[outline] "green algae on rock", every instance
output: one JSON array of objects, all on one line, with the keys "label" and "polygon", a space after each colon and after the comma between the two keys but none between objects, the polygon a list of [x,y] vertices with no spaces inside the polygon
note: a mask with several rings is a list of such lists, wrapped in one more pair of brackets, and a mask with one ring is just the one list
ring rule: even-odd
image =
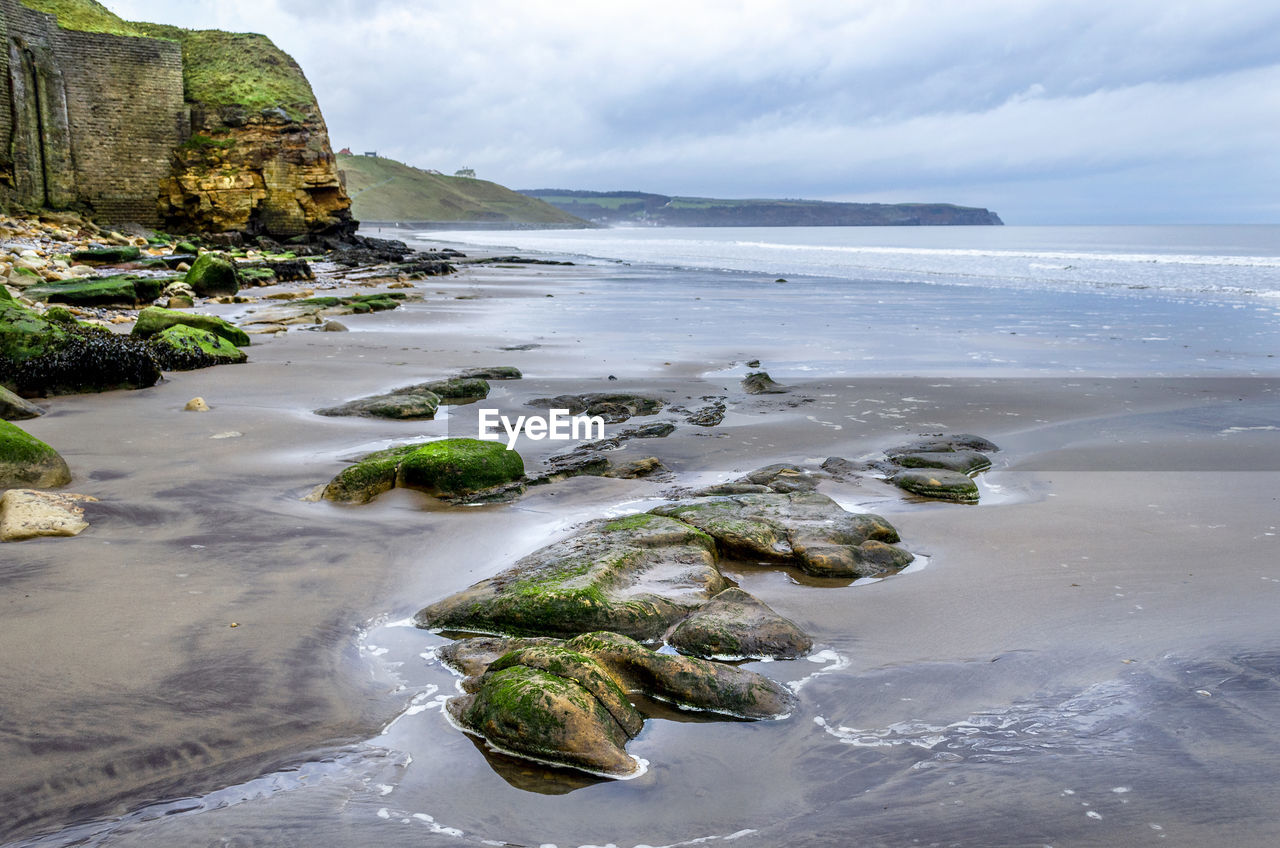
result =
[{"label": "green algae on rock", "polygon": [[71,251],[70,260],[75,263],[91,265],[106,265],[137,261],[141,258],[141,250],[136,246],[105,246]]},{"label": "green algae on rock", "polygon": [[459,405],[473,402],[487,397],[490,390],[489,383],[485,379],[457,377],[408,386],[393,390],[392,395],[430,393],[439,397],[441,403],[448,405]]},{"label": "green algae on rock", "polygon": [[31,286],[23,292],[29,298],[50,303],[62,303],[74,306],[97,306],[112,305],[133,306],[139,303],[149,303],[159,297],[169,279],[128,275],[118,275],[109,277],[76,279]]},{"label": "green algae on rock", "polygon": [[685,708],[747,719],[783,719],[794,710],[795,696],[785,687],[753,671],[697,659],[655,653],[627,637],[611,632],[592,632],[570,640],[474,638],[454,643],[441,650],[441,660],[468,675],[462,686],[465,693],[449,700],[446,710],[462,729],[482,737],[499,750],[535,761],[574,768],[609,777],[629,777],[638,773],[640,762],[626,753],[625,744],[643,728],[644,715],[627,698],[632,691]]},{"label": "green algae on rock", "polygon": [[224,319],[217,316],[179,311],[152,306],[144,309],[139,313],[131,334],[143,338],[152,337],[175,325],[184,325],[214,333],[238,347],[250,346],[250,339],[247,333]]},{"label": "green algae on rock", "polygon": [[51,488],[65,485],[71,481],[71,472],[65,461],[56,450],[8,421],[0,421],[0,488],[19,487]]},{"label": "green algae on rock", "polygon": [[643,640],[659,640],[669,627],[729,585],[716,568],[714,541],[706,534],[681,522],[648,513],[619,519],[594,521],[574,536],[536,551],[501,573],[419,611],[414,622],[422,628],[496,634],[570,636],[597,630],[608,630]]},{"label": "green algae on rock", "polygon": [[328,500],[352,503],[366,503],[378,495],[396,486],[422,490],[441,495],[466,495],[518,482],[524,475],[524,462],[517,452],[507,450],[500,443],[464,438],[457,438],[401,446],[369,454],[336,476],[325,488],[322,496]]},{"label": "green algae on rock", "polygon": [[223,364],[238,364],[247,361],[247,355],[230,341],[215,332],[184,324],[174,324],[152,337],[152,350],[161,367],[167,370],[191,370]]},{"label": "green algae on rock", "polygon": [[238,271],[233,261],[217,253],[206,253],[200,255],[186,273],[185,281],[196,294],[204,297],[224,295],[234,295],[240,290],[240,280]]}]

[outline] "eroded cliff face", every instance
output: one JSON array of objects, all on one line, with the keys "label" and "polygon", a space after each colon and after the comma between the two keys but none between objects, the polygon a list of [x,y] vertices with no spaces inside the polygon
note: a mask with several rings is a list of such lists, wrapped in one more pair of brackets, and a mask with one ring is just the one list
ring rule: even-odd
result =
[{"label": "eroded cliff face", "polygon": [[160,182],[160,217],[169,229],[192,229],[208,232],[237,232],[285,237],[307,234],[347,234],[354,231],[349,198],[342,185],[323,119],[317,111],[309,111],[296,119],[277,107],[250,114],[241,107],[224,107],[207,111],[196,105],[192,111],[192,136],[173,152],[173,175]]}]

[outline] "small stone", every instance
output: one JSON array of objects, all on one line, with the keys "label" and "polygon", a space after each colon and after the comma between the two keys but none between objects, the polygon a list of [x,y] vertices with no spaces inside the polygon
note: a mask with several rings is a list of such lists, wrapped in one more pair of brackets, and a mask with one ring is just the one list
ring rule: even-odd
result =
[{"label": "small stone", "polygon": [[788,388],[775,382],[766,371],[749,373],[742,381],[742,387],[748,394],[778,394],[788,392]]},{"label": "small stone", "polygon": [[329,320],[321,327],[322,331],[329,332],[348,332],[350,329],[340,322],[333,320]]},{"label": "small stone", "polygon": [[83,518],[84,510],[81,504],[88,502],[96,502],[97,498],[85,495],[47,492],[25,489],[9,489],[0,499],[0,542],[19,541],[44,536],[56,536],[67,537],[77,535],[90,525]]},{"label": "small stone", "polygon": [[203,412],[209,412],[210,408],[204,398],[198,396],[193,398],[184,405],[184,411]]}]

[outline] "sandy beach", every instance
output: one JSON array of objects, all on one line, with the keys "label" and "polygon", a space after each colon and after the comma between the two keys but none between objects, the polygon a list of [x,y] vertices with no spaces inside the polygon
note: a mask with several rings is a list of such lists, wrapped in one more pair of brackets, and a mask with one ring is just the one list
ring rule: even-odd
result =
[{"label": "sandy beach", "polygon": [[[5,545],[4,615],[0,619],[0,842],[24,845],[677,845],[700,839],[747,845],[1271,845],[1280,835],[1276,604],[1279,373],[1263,354],[1231,355],[1202,319],[1162,361],[1142,340],[1142,316],[1191,307],[1158,302],[1107,337],[1090,336],[1092,300],[1070,313],[1087,328],[1073,336],[1044,302],[983,303],[979,293],[955,292],[913,304],[908,329],[880,322],[873,296],[855,327],[804,323],[825,310],[820,283],[787,286],[741,274],[684,273],[598,263],[569,266],[475,266],[414,284],[424,299],[391,312],[343,318],[348,334],[298,330],[254,338],[249,364],[175,374],[150,390],[51,398],[25,429],[60,450],[75,474],[69,490],[97,497],[83,535]],[[650,769],[634,781],[601,781],[496,756],[448,725],[438,706],[457,680],[431,654],[448,639],[403,625],[416,609],[491,575],[591,518],[642,511],[670,497],[780,461],[817,469],[828,456],[862,460],[923,433],[978,433],[1001,446],[976,506],[918,501],[871,475],[820,484],[841,506],[890,518],[917,563],[880,581],[817,580],[744,561],[729,571],[740,585],[815,636],[812,658],[747,666],[799,688],[799,710],[782,722],[712,721],[670,709],[630,746]],[[525,379],[497,383],[485,405],[520,415],[531,398],[619,389],[663,398],[674,434],[626,443],[618,458],[659,457],[670,473],[638,481],[582,477],[532,489],[516,503],[458,508],[400,489],[360,507],[303,500],[361,453],[417,439],[475,434],[472,406],[418,423],[316,416],[311,410],[476,366],[517,365]],[[729,410],[718,427],[689,426],[669,406],[693,407],[719,397]],[[739,384],[756,358],[790,393],[748,396]],[[524,440],[518,447],[531,470],[564,445]],[[265,303],[215,307],[244,326]],[[182,410],[197,395],[211,412]],[[1215,371],[1191,365],[1217,355]]]}]

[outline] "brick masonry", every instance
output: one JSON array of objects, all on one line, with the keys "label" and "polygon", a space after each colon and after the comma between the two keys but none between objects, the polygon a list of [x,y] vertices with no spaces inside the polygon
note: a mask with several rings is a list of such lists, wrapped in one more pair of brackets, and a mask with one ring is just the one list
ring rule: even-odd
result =
[{"label": "brick masonry", "polygon": [[29,9],[15,0],[0,0],[0,33],[5,47],[0,52],[0,202],[25,206],[81,207],[103,222],[134,221],[153,226],[160,222],[157,200],[161,181],[170,175],[172,151],[189,135],[189,110],[183,99],[181,48],[176,43],[154,39],[68,31],[58,27],[52,16]]}]

